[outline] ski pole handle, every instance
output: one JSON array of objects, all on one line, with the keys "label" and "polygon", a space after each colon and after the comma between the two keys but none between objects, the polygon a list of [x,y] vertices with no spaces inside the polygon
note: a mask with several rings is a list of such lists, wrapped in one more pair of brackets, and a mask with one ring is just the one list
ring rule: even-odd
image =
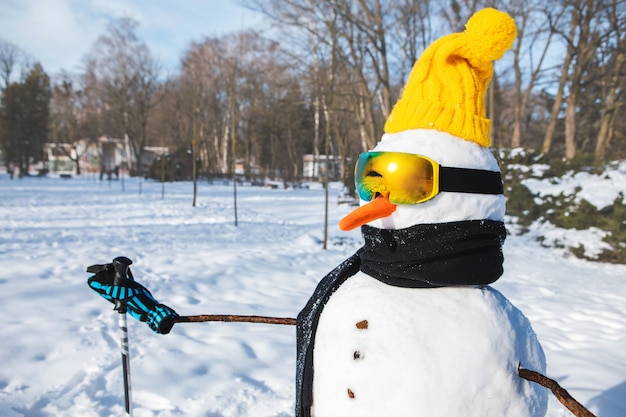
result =
[{"label": "ski pole handle", "polygon": [[[133,261],[126,257],[121,256],[115,258],[112,262],[115,272],[114,278],[113,282],[114,286],[123,287],[123,281],[129,279],[128,275],[130,271],[129,268]],[[114,301],[115,305],[115,310],[122,314],[126,314],[126,306],[116,297]]]},{"label": "ski pole handle", "polygon": [[112,263],[115,270],[114,285],[121,285],[124,279],[130,279],[129,276],[130,273],[129,266],[133,263],[131,259],[123,256],[120,256],[113,259]]}]

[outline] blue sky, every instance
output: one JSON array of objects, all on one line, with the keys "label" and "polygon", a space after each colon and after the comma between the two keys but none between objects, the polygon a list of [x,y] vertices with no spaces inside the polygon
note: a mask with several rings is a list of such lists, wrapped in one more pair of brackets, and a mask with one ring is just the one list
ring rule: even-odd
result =
[{"label": "blue sky", "polygon": [[53,76],[63,69],[70,72],[80,72],[83,57],[87,54],[95,41],[104,31],[108,22],[115,17],[130,16],[140,23],[138,34],[148,45],[152,53],[162,64],[165,70],[174,71],[181,54],[191,42],[200,40],[205,36],[216,36],[246,28],[260,22],[260,17],[240,6],[240,0],[0,0],[0,37],[14,43],[34,60],[41,62],[47,73]]}]

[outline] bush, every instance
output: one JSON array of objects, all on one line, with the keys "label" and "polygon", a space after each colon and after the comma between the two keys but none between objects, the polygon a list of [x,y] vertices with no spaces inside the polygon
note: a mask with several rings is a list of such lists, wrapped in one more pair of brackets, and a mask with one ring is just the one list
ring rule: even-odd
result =
[{"label": "bush", "polygon": [[[588,201],[577,197],[581,189],[576,189],[572,194],[541,197],[531,192],[523,183],[528,177],[558,182],[562,176],[575,172],[585,171],[595,174],[602,174],[606,169],[606,165],[599,165],[594,162],[593,155],[581,155],[571,161],[560,158],[548,158],[536,152],[515,150],[513,151],[501,151],[499,155],[501,168],[505,185],[505,195],[507,199],[507,213],[516,218],[521,228],[521,233],[527,232],[530,225],[536,221],[547,221],[560,228],[582,230],[594,227],[608,232],[604,240],[611,246],[611,250],[605,250],[594,260],[615,263],[626,263],[626,207],[624,203],[624,197],[621,193],[611,205],[600,210]],[[584,246],[569,249],[576,256],[586,259]]]},{"label": "bush", "polygon": [[168,182],[174,180],[173,170],[170,162],[168,158],[159,158],[161,157],[155,159],[149,169],[148,174],[148,178],[153,179],[160,181],[164,181]]}]

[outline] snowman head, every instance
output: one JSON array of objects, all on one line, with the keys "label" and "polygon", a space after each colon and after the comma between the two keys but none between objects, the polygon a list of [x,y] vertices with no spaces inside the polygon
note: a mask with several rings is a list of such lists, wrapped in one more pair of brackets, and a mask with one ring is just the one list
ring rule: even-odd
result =
[{"label": "snowman head", "polygon": [[488,147],[490,122],[485,113],[484,96],[493,72],[493,61],[500,58],[511,45],[516,35],[516,25],[509,15],[488,7],[478,12],[468,20],[465,31],[443,37],[429,46],[414,65],[401,97],[394,107],[385,125],[385,134],[374,149],[361,155],[357,163],[355,179],[362,206],[340,221],[340,228],[348,230],[367,223],[377,228],[398,229],[418,224],[484,219],[503,220],[505,205],[498,165]]}]

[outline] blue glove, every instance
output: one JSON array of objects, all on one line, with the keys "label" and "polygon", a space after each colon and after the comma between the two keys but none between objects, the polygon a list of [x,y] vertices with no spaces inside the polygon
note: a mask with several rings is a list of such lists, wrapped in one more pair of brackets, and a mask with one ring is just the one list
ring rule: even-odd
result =
[{"label": "blue glove", "polygon": [[113,264],[92,265],[86,271],[96,273],[88,279],[88,285],[101,296],[115,305],[114,310],[122,312],[127,312],[133,317],[142,322],[146,322],[155,333],[164,334],[169,333],[179,315],[171,308],[158,302],[146,288],[131,278],[126,277],[115,282],[116,273]]}]

